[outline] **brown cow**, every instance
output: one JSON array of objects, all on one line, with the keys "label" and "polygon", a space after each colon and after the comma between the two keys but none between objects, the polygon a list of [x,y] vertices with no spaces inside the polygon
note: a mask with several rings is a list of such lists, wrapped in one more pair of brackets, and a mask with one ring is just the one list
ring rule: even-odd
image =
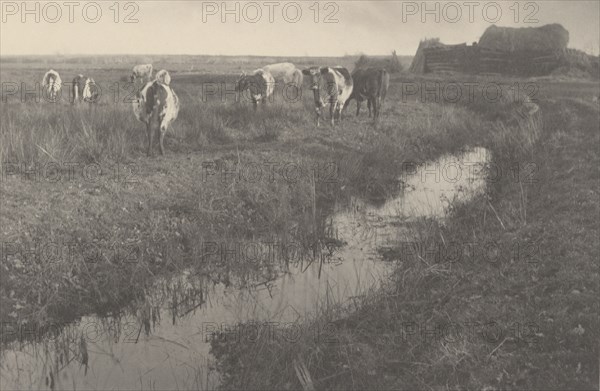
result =
[{"label": "brown cow", "polygon": [[369,110],[369,117],[371,117],[371,108],[373,108],[374,120],[377,121],[383,103],[387,94],[389,87],[390,76],[387,70],[383,68],[367,68],[356,70],[351,74],[354,81],[354,88],[351,95],[348,99],[348,103],[352,99],[356,99],[357,103],[357,110],[356,115],[358,116],[360,111],[360,107],[363,100],[367,100],[367,106]]}]

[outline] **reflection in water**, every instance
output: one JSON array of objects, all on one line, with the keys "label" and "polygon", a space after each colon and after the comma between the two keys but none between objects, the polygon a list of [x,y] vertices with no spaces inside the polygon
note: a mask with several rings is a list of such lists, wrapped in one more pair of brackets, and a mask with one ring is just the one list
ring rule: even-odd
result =
[{"label": "reflection in water", "polygon": [[[19,346],[17,342],[2,352],[0,374],[0,389],[210,389],[218,385],[219,375],[212,369],[209,338],[215,331],[226,331],[238,338],[254,339],[260,328],[290,325],[332,308],[351,311],[355,299],[378,287],[394,266],[379,259],[376,248],[391,245],[408,237],[402,224],[419,217],[443,218],[449,204],[456,200],[466,200],[485,189],[483,168],[489,157],[485,149],[477,149],[457,157],[444,157],[433,163],[408,170],[403,179],[407,185],[403,194],[376,207],[358,199],[352,199],[349,205],[337,205],[324,224],[326,237],[342,242],[344,246],[334,249],[323,249],[315,259],[283,263],[266,279],[263,272],[253,278],[228,276],[230,283],[225,284],[187,270],[173,278],[159,278],[144,298],[132,303],[119,316],[107,317],[88,316],[59,330],[54,338],[46,336],[43,341]],[[247,327],[235,327],[243,322]]]}]

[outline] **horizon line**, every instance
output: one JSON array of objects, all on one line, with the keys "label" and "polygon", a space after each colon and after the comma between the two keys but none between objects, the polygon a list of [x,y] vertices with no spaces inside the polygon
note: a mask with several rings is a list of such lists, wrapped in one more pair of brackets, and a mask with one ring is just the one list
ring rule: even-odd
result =
[{"label": "horizon line", "polygon": [[[113,53],[91,54],[80,53],[78,54],[66,54],[62,53],[50,54],[34,54],[30,53],[26,54],[6,54],[0,53],[0,57],[17,57],[21,56],[42,57],[52,56],[67,57],[105,56],[132,56],[130,57],[139,56],[209,56],[214,57],[218,56],[225,57],[282,57],[305,58],[327,57],[331,57],[335,58],[340,57],[352,57],[364,55],[369,56],[375,56],[379,57],[384,56],[391,56],[393,51],[386,54],[368,54],[360,52],[354,54],[332,55],[268,55],[246,54],[187,54],[183,53],[177,54],[148,54]],[[414,54],[396,54],[399,56],[414,56]]]}]

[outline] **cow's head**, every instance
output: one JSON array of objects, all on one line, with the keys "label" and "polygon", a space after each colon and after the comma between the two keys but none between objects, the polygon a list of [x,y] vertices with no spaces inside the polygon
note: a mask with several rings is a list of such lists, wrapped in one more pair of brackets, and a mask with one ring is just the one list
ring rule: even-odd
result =
[{"label": "cow's head", "polygon": [[311,67],[302,71],[303,74],[309,77],[310,89],[313,90],[313,96],[316,109],[318,117],[320,114],[320,109],[325,105],[321,98],[320,93],[321,78],[330,71],[328,67]]},{"label": "cow's head", "polygon": [[235,84],[235,91],[239,93],[246,89],[246,73],[244,72],[242,72],[239,76]]},{"label": "cow's head", "polygon": [[84,101],[88,102],[93,103],[97,102],[100,96],[100,92],[98,87],[95,82],[93,78],[87,78],[85,82],[85,86],[82,93]]},{"label": "cow's head", "polygon": [[257,103],[263,98],[263,94],[265,94],[265,82],[263,78],[259,75],[248,75],[242,74],[242,77],[237,81],[236,89],[239,94],[243,94],[247,89],[249,92],[249,94],[252,101]]},{"label": "cow's head", "polygon": [[322,75],[329,72],[329,68],[325,67],[319,68],[321,67],[311,67],[302,71],[303,74],[309,77],[310,89],[318,91]]},{"label": "cow's head", "polygon": [[170,85],[171,79],[169,72],[165,70],[160,70],[160,71],[156,73],[156,80],[157,80],[163,84],[168,85]]}]

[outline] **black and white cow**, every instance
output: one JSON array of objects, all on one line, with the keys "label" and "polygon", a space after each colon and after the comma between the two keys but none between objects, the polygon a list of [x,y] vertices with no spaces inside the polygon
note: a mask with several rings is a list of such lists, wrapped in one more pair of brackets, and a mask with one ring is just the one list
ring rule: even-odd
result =
[{"label": "black and white cow", "polygon": [[62,86],[62,81],[58,73],[52,69],[45,73],[42,83],[43,88],[47,91],[49,99],[52,101],[56,101],[57,98]]},{"label": "black and white cow", "polygon": [[[334,126],[336,115],[342,121],[342,111],[346,102],[353,91],[353,81],[349,71],[345,67],[338,66],[336,67],[313,67],[302,70],[303,74],[309,76],[310,86],[313,91],[316,114],[316,123],[318,128],[322,114],[322,108],[328,104],[330,108],[331,125]],[[321,92],[322,84],[324,85],[327,103],[321,99]]]},{"label": "black and white cow", "polygon": [[94,79],[85,76],[80,74],[73,79],[72,86],[72,103],[75,104],[82,102],[92,103],[96,103],[99,97],[99,91]]},{"label": "black and white cow", "polygon": [[236,90],[240,96],[246,91],[249,91],[251,100],[256,111],[256,109],[258,104],[262,102],[264,104],[273,95],[275,84],[275,79],[271,73],[263,69],[259,69],[250,75],[242,74],[236,85]]},{"label": "black and white cow", "polygon": [[369,117],[371,117],[371,108],[373,108],[375,121],[378,119],[382,105],[386,97],[389,88],[390,78],[388,71],[384,68],[365,68],[353,71],[352,76],[354,83],[354,87],[352,93],[348,99],[347,104],[351,99],[356,99],[357,103],[357,108],[356,115],[358,116],[360,111],[360,107],[363,100],[367,100],[367,105],[369,112]]},{"label": "black and white cow", "polygon": [[147,155],[151,157],[153,140],[155,133],[159,141],[160,154],[164,156],[164,147],[163,140],[169,126],[177,117],[179,110],[179,99],[173,90],[170,86],[171,77],[166,70],[162,70],[156,73],[156,79],[150,82],[146,83],[142,90],[137,94],[137,99],[133,104],[134,113],[137,119],[146,124],[147,140],[148,140]]}]

